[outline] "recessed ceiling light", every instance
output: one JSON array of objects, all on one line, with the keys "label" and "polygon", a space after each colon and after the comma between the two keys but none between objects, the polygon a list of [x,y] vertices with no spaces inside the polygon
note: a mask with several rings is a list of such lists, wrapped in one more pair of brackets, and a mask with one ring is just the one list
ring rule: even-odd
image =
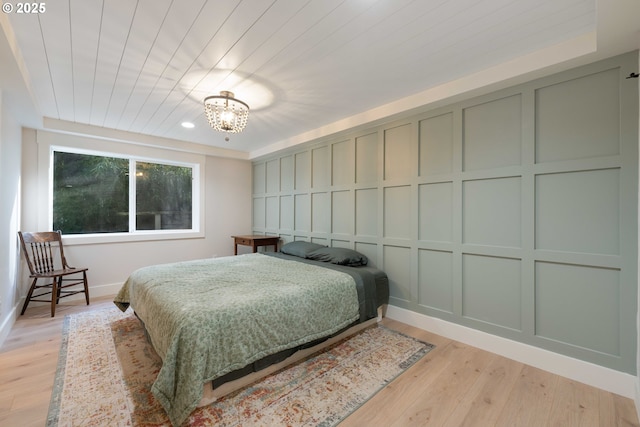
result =
[{"label": "recessed ceiling light", "polygon": [[195,127],[195,125],[193,123],[189,122],[183,122],[181,123],[182,127],[190,129]]}]

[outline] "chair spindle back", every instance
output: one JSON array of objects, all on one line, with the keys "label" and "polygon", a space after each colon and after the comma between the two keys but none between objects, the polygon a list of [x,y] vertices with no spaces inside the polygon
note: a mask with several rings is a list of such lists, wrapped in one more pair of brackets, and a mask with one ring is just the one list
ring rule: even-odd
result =
[{"label": "chair spindle back", "polygon": [[50,232],[26,233],[19,233],[23,251],[25,252],[28,266],[32,274],[42,274],[51,272],[58,269],[67,267],[65,262],[60,232]]},{"label": "chair spindle back", "polygon": [[34,242],[30,243],[30,247],[34,263],[34,268],[38,273],[42,273],[49,272],[54,270],[53,263],[53,255],[50,242]]}]

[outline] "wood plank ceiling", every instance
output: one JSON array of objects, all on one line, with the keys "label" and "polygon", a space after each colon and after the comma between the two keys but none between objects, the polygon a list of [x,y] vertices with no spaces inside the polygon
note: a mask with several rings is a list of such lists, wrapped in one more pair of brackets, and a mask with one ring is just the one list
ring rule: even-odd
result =
[{"label": "wood plank ceiling", "polygon": [[[10,14],[9,18],[29,74],[29,79],[39,110],[44,117],[237,149],[249,152],[375,107],[595,30],[596,24],[596,0],[165,0],[58,0],[47,2],[45,14]],[[252,107],[248,126],[242,134],[233,135],[230,143],[207,126],[202,105],[203,97],[229,89]],[[179,125],[186,120],[197,126],[189,131]]]}]

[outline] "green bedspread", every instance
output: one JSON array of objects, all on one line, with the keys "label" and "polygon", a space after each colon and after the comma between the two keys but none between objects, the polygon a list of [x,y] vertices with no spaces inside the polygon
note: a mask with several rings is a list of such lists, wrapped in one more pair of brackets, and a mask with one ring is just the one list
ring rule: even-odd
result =
[{"label": "green bedspread", "polygon": [[164,362],[151,391],[162,404],[174,425],[180,425],[197,405],[202,395],[204,383],[269,355],[334,333],[359,319],[359,305],[354,279],[348,274],[312,265],[270,257],[258,253],[237,256],[175,263],[142,268],[132,273],[113,301],[124,312],[130,304],[145,325],[152,343]]}]

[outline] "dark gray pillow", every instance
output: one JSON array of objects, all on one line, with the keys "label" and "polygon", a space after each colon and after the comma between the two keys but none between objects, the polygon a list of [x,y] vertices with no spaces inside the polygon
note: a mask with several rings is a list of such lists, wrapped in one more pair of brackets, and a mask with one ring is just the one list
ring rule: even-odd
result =
[{"label": "dark gray pillow", "polygon": [[336,247],[323,247],[310,252],[306,258],[318,261],[329,262],[334,264],[350,266],[367,266],[368,260],[366,256],[352,249]]},{"label": "dark gray pillow", "polygon": [[285,244],[281,247],[280,251],[286,254],[304,258],[311,252],[318,249],[326,247],[320,244],[304,241],[294,241]]}]

